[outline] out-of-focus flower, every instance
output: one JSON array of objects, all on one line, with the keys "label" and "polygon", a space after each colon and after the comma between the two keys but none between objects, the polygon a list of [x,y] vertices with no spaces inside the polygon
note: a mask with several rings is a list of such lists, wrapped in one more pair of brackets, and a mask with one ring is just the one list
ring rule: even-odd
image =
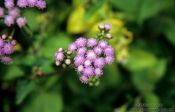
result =
[{"label": "out-of-focus flower", "polygon": [[16,22],[19,27],[22,28],[25,26],[27,21],[26,22],[26,18],[22,17],[18,17],[20,18],[17,18]]},{"label": "out-of-focus flower", "polygon": [[16,41],[14,40],[8,39],[8,36],[7,38],[4,34],[3,36],[0,36],[0,61],[5,64],[11,64],[13,62],[12,58],[8,57],[14,52],[14,46],[16,45]]}]

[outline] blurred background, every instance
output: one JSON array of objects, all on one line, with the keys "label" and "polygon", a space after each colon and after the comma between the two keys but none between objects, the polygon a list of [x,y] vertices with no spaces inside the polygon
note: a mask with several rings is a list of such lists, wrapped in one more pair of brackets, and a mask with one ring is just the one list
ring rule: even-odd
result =
[{"label": "blurred background", "polygon": [[[21,9],[22,14],[27,18],[28,26],[22,29],[16,27],[8,28],[3,24],[3,20],[0,20],[0,33],[10,34],[13,29],[15,28],[15,32],[13,38],[17,40],[16,53],[13,55],[14,63],[9,65],[0,64],[0,112],[154,112],[158,109],[162,109],[163,112],[175,112],[175,40],[175,0],[46,0],[47,4],[47,9],[40,11],[36,9]],[[98,86],[89,86],[81,83],[76,72],[73,68],[69,68],[55,67],[54,54],[59,47],[67,48],[68,45],[80,36],[91,37],[96,36],[97,26],[99,23],[110,23],[113,27],[111,33],[113,34],[113,38],[110,43],[115,48],[116,60],[114,64],[105,67],[104,74],[101,78],[100,85]],[[3,6],[3,1],[0,1],[0,6]]]}]

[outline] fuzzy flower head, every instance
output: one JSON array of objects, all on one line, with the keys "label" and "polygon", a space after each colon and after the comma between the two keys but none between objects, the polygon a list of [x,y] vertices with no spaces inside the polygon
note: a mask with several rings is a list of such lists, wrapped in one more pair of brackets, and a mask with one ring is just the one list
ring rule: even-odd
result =
[{"label": "fuzzy flower head", "polygon": [[96,55],[94,51],[93,50],[89,50],[87,53],[86,57],[88,57],[86,58],[92,60],[96,59]]},{"label": "fuzzy flower head", "polygon": [[4,57],[1,57],[0,61],[3,63],[9,65],[7,64],[12,64],[13,61],[12,58],[6,56],[2,56]]},{"label": "fuzzy flower head", "polygon": [[37,7],[40,9],[42,9],[46,8],[46,2],[43,0],[38,0],[35,5]]},{"label": "fuzzy flower head", "polygon": [[30,7],[34,7],[37,2],[37,0],[27,0],[28,6]]},{"label": "fuzzy flower head", "polygon": [[20,28],[22,28],[26,25],[27,21],[26,23],[26,18],[22,17],[18,17],[20,18],[17,18],[16,22],[19,27]]},{"label": "fuzzy flower head", "polygon": [[29,5],[28,4],[27,0],[18,0],[17,2],[17,6],[21,8],[25,8]]},{"label": "fuzzy flower head", "polygon": [[107,56],[113,56],[114,54],[114,48],[110,47],[112,46],[107,46],[104,50],[104,54]]},{"label": "fuzzy flower head", "polygon": [[2,35],[4,36],[0,36],[0,61],[5,64],[11,64],[13,60],[12,59],[11,57],[10,59],[10,55],[14,52],[14,46],[16,45],[16,41],[15,40],[7,39],[9,38],[5,36],[7,35]]},{"label": "fuzzy flower head", "polygon": [[12,54],[14,50],[13,49],[13,45],[10,43],[5,43],[3,46],[2,50],[3,54],[8,55]]},{"label": "fuzzy flower head", "polygon": [[5,0],[4,4],[6,8],[10,9],[14,7],[15,3],[14,5],[14,0]]},{"label": "fuzzy flower head", "polygon": [[80,48],[77,50],[77,55],[84,56],[87,51],[88,50],[84,47]]},{"label": "fuzzy flower head", "polygon": [[58,61],[63,61],[64,57],[64,53],[59,51],[57,52],[56,52],[55,56],[55,60]]},{"label": "fuzzy flower head", "polygon": [[15,21],[15,18],[12,16],[9,15],[5,17],[4,22],[8,27],[12,27],[10,26],[14,25]]},{"label": "fuzzy flower head", "polygon": [[3,47],[4,43],[4,41],[1,37],[0,39],[0,48]]},{"label": "fuzzy flower head", "polygon": [[15,18],[20,16],[20,10],[19,9],[15,7],[16,8],[9,9],[8,12],[9,15]]},{"label": "fuzzy flower head", "polygon": [[4,10],[1,6],[0,9],[0,18],[4,16]]},{"label": "fuzzy flower head", "polygon": [[94,74],[94,68],[90,66],[86,67],[85,67],[83,71],[83,75],[89,77],[93,76]]},{"label": "fuzzy flower head", "polygon": [[78,56],[74,58],[74,62],[75,66],[79,66],[83,64],[85,60],[84,57],[80,56]]},{"label": "fuzzy flower head", "polygon": [[89,79],[88,78],[88,77],[83,75],[80,77],[80,81],[85,84],[87,84]]},{"label": "fuzzy flower head", "polygon": [[77,48],[76,44],[75,43],[71,43],[73,44],[70,44],[69,49],[69,51],[74,52]]},{"label": "fuzzy flower head", "polygon": [[105,64],[105,62],[104,58],[97,58],[96,60],[95,58],[94,65],[94,66],[99,68],[103,68]]},{"label": "fuzzy flower head", "polygon": [[90,47],[94,47],[97,43],[96,39],[92,38],[91,38],[87,40],[87,46]]},{"label": "fuzzy flower head", "polygon": [[79,38],[75,41],[75,43],[78,48],[83,47],[86,45],[87,40],[84,38],[81,37]]},{"label": "fuzzy flower head", "polygon": [[94,72],[95,72],[96,76],[98,76],[98,77],[102,75],[103,74],[103,70],[100,68],[96,68]]}]

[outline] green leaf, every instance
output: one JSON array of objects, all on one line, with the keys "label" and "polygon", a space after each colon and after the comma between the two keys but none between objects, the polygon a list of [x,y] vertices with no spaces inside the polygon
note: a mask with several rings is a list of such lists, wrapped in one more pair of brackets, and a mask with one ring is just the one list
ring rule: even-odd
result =
[{"label": "green leaf", "polygon": [[86,4],[86,0],[72,0],[74,7],[77,7],[84,4],[85,2]]},{"label": "green leaf", "polygon": [[27,10],[26,12],[25,10],[24,16],[26,17],[27,21],[27,23],[32,30],[35,30],[39,28],[39,25],[37,21],[37,16],[40,14],[36,11],[32,10]]},{"label": "green leaf", "polygon": [[67,48],[71,41],[70,37],[68,35],[62,34],[58,34],[53,36],[52,36],[46,39],[45,40],[41,48],[39,53],[40,55],[45,57],[49,59],[51,61],[55,60],[54,59],[54,55],[55,53],[58,49],[58,48],[62,47],[60,48]]},{"label": "green leaf", "polygon": [[137,19],[138,23],[141,23],[145,20],[156,15],[162,11],[168,9],[168,8],[173,6],[172,3],[173,5],[173,1],[171,0],[165,0],[167,1],[163,0],[142,0],[144,1],[140,1],[142,5],[141,6],[139,11],[138,20]]},{"label": "green leaf", "polygon": [[105,0],[98,0],[94,3],[92,4],[94,5],[90,5],[90,6],[85,13],[84,17],[84,21],[86,22],[91,18],[89,17],[93,17],[92,16],[98,9],[102,7],[105,2]]},{"label": "green leaf", "polygon": [[63,106],[62,100],[61,96],[57,93],[47,93],[43,92],[39,94],[38,93],[35,97],[34,95],[33,97],[27,106],[23,108],[25,109],[22,110],[22,112],[62,112]]},{"label": "green leaf", "polygon": [[154,56],[155,55],[151,53],[140,49],[134,48],[132,48],[129,53],[129,57],[127,62],[125,66],[125,67],[131,71],[140,71],[142,70],[151,68],[156,64],[157,60],[158,59]]},{"label": "green leaf", "polygon": [[148,93],[150,94],[146,94],[144,97],[145,105],[146,108],[147,106],[148,112],[155,112],[156,110],[161,108],[161,106],[159,102],[160,102],[159,99],[159,98],[156,94],[152,93]]},{"label": "green leaf", "polygon": [[153,91],[155,87],[155,83],[151,80],[149,76],[149,72],[144,70],[145,71],[141,71],[133,73],[132,74],[132,81],[135,87],[140,93],[144,94],[149,93]]},{"label": "green leaf", "polygon": [[41,62],[40,66],[39,66],[42,71],[43,72],[45,73],[43,74],[49,74],[54,72],[54,68],[52,66],[53,63],[49,60],[45,59]]},{"label": "green leaf", "polygon": [[7,73],[3,76],[3,79],[6,80],[11,80],[15,79],[24,75],[24,73],[22,69],[18,66],[12,65],[13,66],[9,66]]},{"label": "green leaf", "polygon": [[[107,85],[113,87],[115,87],[119,85],[121,81],[121,79],[120,74],[116,65],[117,64],[113,64],[111,65],[106,65],[104,71],[104,76],[101,83],[103,85],[104,83],[104,86]],[[104,79],[104,82],[103,81]]]},{"label": "green leaf", "polygon": [[17,92],[16,95],[16,104],[21,104],[26,97],[35,89],[35,83],[32,81],[26,80],[22,79],[24,80],[21,80],[18,82],[16,92]]},{"label": "green leaf", "polygon": [[128,17],[129,19],[137,21],[139,23],[141,23],[147,19],[156,15],[162,11],[169,9],[171,7],[173,7],[173,0],[141,0],[143,1],[139,0],[125,0],[125,2],[122,1],[124,0],[112,0],[112,4],[118,8],[124,11]]},{"label": "green leaf", "polygon": [[175,46],[175,21],[173,19],[167,18],[165,19],[163,19],[163,24],[164,28],[163,26],[163,31],[166,36],[167,40]]},{"label": "green leaf", "polygon": [[153,79],[155,82],[161,79],[165,74],[168,64],[166,59],[159,59],[154,67],[150,70],[150,74],[149,74],[152,81]]}]

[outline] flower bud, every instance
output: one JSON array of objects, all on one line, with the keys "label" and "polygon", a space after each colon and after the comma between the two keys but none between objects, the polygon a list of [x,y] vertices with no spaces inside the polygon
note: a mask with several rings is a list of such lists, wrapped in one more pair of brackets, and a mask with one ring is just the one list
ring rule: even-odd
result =
[{"label": "flower bud", "polygon": [[102,24],[98,25],[99,30],[102,30],[106,27]]},{"label": "flower bud", "polygon": [[69,65],[71,64],[71,60],[70,59],[66,59],[65,62],[68,66]]},{"label": "flower bud", "polygon": [[107,33],[105,37],[109,39],[113,38],[111,37],[113,36],[109,33]]}]

